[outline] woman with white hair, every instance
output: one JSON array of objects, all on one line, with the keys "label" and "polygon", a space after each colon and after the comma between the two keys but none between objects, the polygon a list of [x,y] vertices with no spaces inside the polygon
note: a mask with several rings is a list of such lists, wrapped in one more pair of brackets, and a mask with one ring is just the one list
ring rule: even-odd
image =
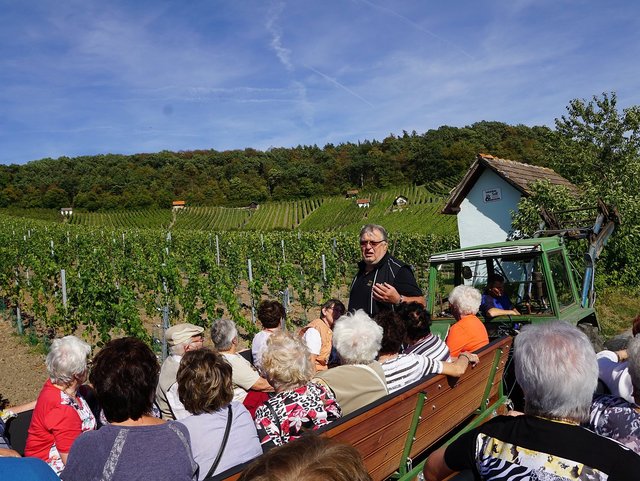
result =
[{"label": "woman with white hair", "polygon": [[25,456],[43,459],[58,475],[64,468],[71,445],[82,432],[96,429],[96,420],[87,402],[78,393],[78,388],[87,380],[88,372],[87,358],[91,350],[89,344],[72,335],[53,340],[46,361],[49,377],[38,397],[29,428],[25,451]]},{"label": "woman with white hair", "polygon": [[478,290],[470,286],[457,285],[450,293],[448,298],[452,314],[457,321],[450,328],[446,341],[452,357],[457,357],[464,351],[472,352],[488,344],[489,342],[487,330],[482,322],[476,315],[480,307],[482,296]]},{"label": "woman with white hair", "polygon": [[341,417],[341,410],[332,392],[324,386],[310,381],[316,369],[311,362],[309,351],[301,338],[287,332],[278,332],[272,334],[269,338],[262,356],[262,367],[270,383],[277,393],[256,410],[255,421],[259,439],[264,449],[282,445],[301,436],[304,432],[317,429]]},{"label": "woman with white hair", "polygon": [[388,394],[387,384],[385,378],[385,374],[380,364],[375,360],[380,349],[384,330],[361,309],[354,313],[349,313],[341,317],[336,321],[333,334],[333,344],[339,356],[342,365],[317,374],[315,380],[322,382],[328,386],[334,393],[344,416]]}]

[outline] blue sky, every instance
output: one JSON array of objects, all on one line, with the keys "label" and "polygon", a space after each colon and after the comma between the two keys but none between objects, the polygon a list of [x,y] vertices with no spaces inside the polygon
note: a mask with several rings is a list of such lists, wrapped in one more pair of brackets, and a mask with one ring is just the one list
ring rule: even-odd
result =
[{"label": "blue sky", "polygon": [[202,149],[264,148],[378,139],[407,130],[421,132],[444,125],[462,126],[483,120],[551,126],[572,98],[588,98],[606,91],[617,91],[620,108],[640,104],[640,2],[613,0],[461,0],[457,1],[399,0],[236,0],[232,1],[0,0],[0,163],[21,163],[47,157]]}]

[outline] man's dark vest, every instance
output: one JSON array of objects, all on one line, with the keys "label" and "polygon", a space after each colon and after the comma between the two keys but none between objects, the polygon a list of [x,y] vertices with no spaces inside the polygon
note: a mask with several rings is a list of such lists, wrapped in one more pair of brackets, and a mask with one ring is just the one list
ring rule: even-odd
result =
[{"label": "man's dark vest", "polygon": [[358,264],[359,270],[351,284],[348,310],[364,309],[370,316],[374,316],[378,311],[395,307],[390,304],[373,300],[372,288],[373,284],[387,283],[394,285],[395,278],[400,269],[404,267],[411,269],[410,265],[403,262],[386,253],[385,255],[375,267],[373,271],[367,274],[367,278],[371,279],[371,287],[365,286],[356,286],[360,289],[364,288],[367,292],[353,292],[354,285],[365,273],[366,264],[362,261]]}]

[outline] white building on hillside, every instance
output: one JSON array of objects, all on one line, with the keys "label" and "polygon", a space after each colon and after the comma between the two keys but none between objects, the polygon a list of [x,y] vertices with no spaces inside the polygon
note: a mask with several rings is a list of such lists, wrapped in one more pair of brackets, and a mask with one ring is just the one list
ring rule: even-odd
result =
[{"label": "white building on hillside", "polygon": [[477,158],[461,181],[452,192],[442,213],[456,215],[460,240],[460,247],[464,247],[505,241],[511,230],[511,211],[515,211],[521,197],[530,195],[529,185],[538,180],[546,179],[553,184],[564,186],[577,193],[577,187],[551,169],[498,158],[485,154],[478,154]]}]

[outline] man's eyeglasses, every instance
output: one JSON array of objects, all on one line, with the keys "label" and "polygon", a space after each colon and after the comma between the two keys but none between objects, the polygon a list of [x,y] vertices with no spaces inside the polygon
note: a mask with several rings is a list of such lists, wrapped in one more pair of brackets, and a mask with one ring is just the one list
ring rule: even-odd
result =
[{"label": "man's eyeglasses", "polygon": [[383,240],[378,241],[364,240],[360,240],[360,246],[362,247],[366,247],[369,245],[374,248],[375,248],[380,244],[387,241]]}]

